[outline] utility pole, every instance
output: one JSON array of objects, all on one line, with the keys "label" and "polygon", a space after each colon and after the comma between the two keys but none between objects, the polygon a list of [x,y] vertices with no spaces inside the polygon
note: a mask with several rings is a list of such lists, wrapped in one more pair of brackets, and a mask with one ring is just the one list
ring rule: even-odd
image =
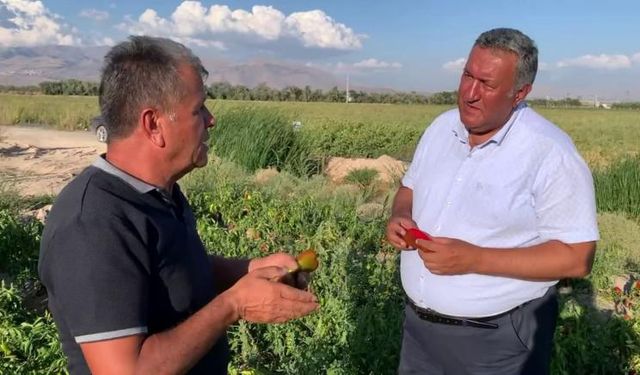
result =
[{"label": "utility pole", "polygon": [[349,81],[349,76],[347,73],[346,80],[346,89],[345,102],[348,104],[350,102],[350,98]]}]

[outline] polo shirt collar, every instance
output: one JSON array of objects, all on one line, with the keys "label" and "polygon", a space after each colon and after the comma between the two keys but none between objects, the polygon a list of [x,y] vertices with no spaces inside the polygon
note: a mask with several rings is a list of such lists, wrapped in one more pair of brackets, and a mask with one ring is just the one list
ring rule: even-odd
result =
[{"label": "polo shirt collar", "polygon": [[161,190],[156,187],[145,182],[123,171],[112,164],[106,159],[106,154],[102,154],[94,161],[93,166],[102,170],[121,179],[131,186],[137,191],[143,194],[156,190]]},{"label": "polo shirt collar", "polygon": [[[483,147],[491,143],[495,143],[500,146],[501,144],[511,128],[516,121],[522,109],[526,108],[527,106],[526,102],[523,101],[517,105],[506,124],[502,126],[502,128],[488,140],[482,144],[477,147]],[[453,134],[457,137],[459,141],[463,143],[468,144],[469,132],[461,121],[458,121],[452,130]]]}]

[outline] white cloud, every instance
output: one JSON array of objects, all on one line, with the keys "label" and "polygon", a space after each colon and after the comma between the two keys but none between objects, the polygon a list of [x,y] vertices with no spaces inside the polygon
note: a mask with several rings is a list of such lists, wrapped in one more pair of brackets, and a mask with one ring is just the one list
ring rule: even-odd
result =
[{"label": "white cloud", "polygon": [[304,64],[308,67],[311,67],[331,72],[335,74],[343,74],[366,75],[368,74],[394,70],[402,68],[402,64],[397,62],[387,62],[378,60],[374,58],[370,58],[354,63],[350,63],[341,61],[333,63],[320,63],[308,62]]},{"label": "white cloud", "polygon": [[631,60],[635,63],[640,63],[640,52],[636,53],[631,57]]},{"label": "white cloud", "polygon": [[538,67],[538,71],[546,71],[550,70],[551,67],[550,64],[549,64],[545,62],[539,62]]},{"label": "white cloud", "polygon": [[364,36],[355,34],[352,29],[340,23],[335,22],[333,19],[320,10],[313,10],[313,11],[293,13],[285,19],[285,23],[293,36],[301,39],[306,47],[334,48],[344,50],[360,49],[362,46],[362,40]]},{"label": "white cloud", "polygon": [[460,73],[464,67],[466,63],[466,58],[458,58],[458,59],[444,63],[442,67],[446,70],[453,72]]},{"label": "white cloud", "polygon": [[0,0],[0,8],[6,9],[11,16],[6,20],[13,26],[7,27],[0,26],[0,46],[8,47],[13,46],[28,46],[52,44],[57,45],[76,45],[80,43],[79,39],[75,37],[72,33],[64,31],[64,25],[58,24],[59,16],[51,12],[45,7],[41,1],[23,0]]},{"label": "white cloud", "polygon": [[112,38],[108,37],[102,37],[104,38],[96,39],[94,42],[95,45],[102,46],[111,46],[115,45],[115,41]]},{"label": "white cloud", "polygon": [[242,36],[252,41],[268,42],[287,38],[297,40],[305,47],[346,50],[359,49],[365,36],[356,34],[349,27],[337,22],[320,10],[293,13],[288,16],[271,6],[253,6],[250,11],[241,9],[231,10],[228,6],[214,4],[207,9],[200,1],[183,1],[168,18],[160,17],[154,9],[146,9],[136,20],[128,19],[125,23],[126,30],[131,33],[183,38],[187,38],[198,43],[203,43],[212,38],[223,38],[230,35]]},{"label": "white cloud", "polygon": [[629,68],[631,65],[631,59],[625,55],[609,55],[605,54],[595,55],[588,54],[575,58],[567,59],[559,61],[556,66],[560,68],[575,67],[580,67],[596,69],[604,69],[611,70]]},{"label": "white cloud", "polygon": [[109,14],[107,11],[103,11],[95,9],[85,9],[81,11],[79,15],[82,17],[88,18],[92,19],[96,21],[101,21],[105,20],[109,18]]},{"label": "white cloud", "polygon": [[390,62],[380,61],[374,58],[370,58],[353,64],[353,66],[357,68],[378,69],[398,69],[402,67],[402,64],[395,62]]}]

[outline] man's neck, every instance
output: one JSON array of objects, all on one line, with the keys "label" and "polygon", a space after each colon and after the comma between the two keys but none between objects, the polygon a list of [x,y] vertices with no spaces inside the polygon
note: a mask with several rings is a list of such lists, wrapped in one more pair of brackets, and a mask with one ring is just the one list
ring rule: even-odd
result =
[{"label": "man's neck", "polygon": [[[118,141],[110,143],[107,147],[106,158],[108,162],[124,172],[160,189],[171,192],[176,181],[168,171],[165,171],[160,168],[163,164],[150,152],[144,148],[140,149],[139,145],[130,145],[125,141]],[[129,150],[136,150],[135,154]]]}]

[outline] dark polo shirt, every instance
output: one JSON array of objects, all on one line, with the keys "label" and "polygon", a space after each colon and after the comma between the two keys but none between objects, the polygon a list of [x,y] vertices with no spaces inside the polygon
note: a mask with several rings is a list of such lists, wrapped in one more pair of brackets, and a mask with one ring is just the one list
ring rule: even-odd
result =
[{"label": "dark polo shirt", "polygon": [[[47,219],[41,242],[39,265],[39,276],[47,290],[49,307],[58,329],[71,374],[90,374],[89,370],[78,343],[104,340],[138,334],[150,335],[172,328],[196,312],[216,296],[211,266],[197,231],[193,212],[177,184],[170,195],[119,170],[101,157],[66,186],[59,195]],[[224,335],[206,356],[192,369],[191,374],[226,374],[229,355],[227,339]]]}]

